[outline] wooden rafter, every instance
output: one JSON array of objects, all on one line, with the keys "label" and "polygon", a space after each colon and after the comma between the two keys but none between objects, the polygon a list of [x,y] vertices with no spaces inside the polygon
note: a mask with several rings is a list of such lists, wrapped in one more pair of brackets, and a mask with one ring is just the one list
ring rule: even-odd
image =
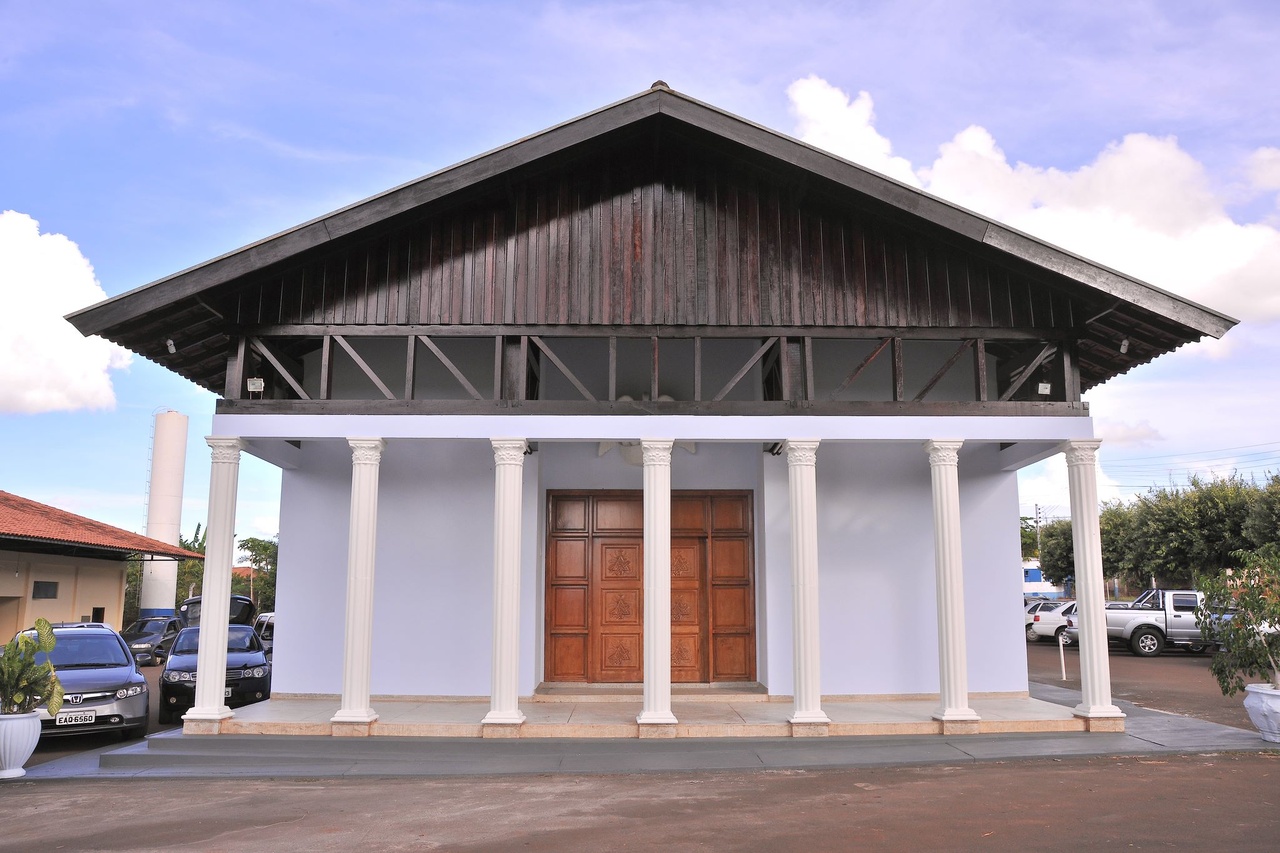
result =
[{"label": "wooden rafter", "polygon": [[833,400],[853,383],[869,366],[876,357],[880,355],[893,339],[886,336],[864,359],[828,397]]},{"label": "wooden rafter", "polygon": [[250,337],[249,342],[252,348],[265,358],[298,395],[300,399],[309,400],[312,398],[303,390],[301,385],[262,341],[255,337]]},{"label": "wooden rafter", "polygon": [[776,336],[767,339],[764,343],[743,366],[713,398],[713,402],[719,402],[725,397],[763,356],[771,349],[778,340]]},{"label": "wooden rafter", "polygon": [[416,339],[426,346],[474,399],[481,400],[483,396],[457,367],[427,335],[417,335]]},{"label": "wooden rafter", "polygon": [[1050,342],[1044,345],[1030,362],[1020,369],[1015,367],[1016,375],[1010,374],[1010,384],[999,398],[1002,402],[1010,400],[1032,375],[1039,366],[1057,350],[1057,344]]},{"label": "wooden rafter", "polygon": [[529,336],[529,340],[539,349],[543,352],[556,367],[584,397],[587,401],[596,402],[596,399],[585,386],[573,373],[538,336]]},{"label": "wooden rafter", "polygon": [[922,401],[925,397],[973,344],[973,341],[964,341],[958,348],[939,369],[914,398],[916,402]]},{"label": "wooden rafter", "polygon": [[392,400],[397,399],[394,394],[369,366],[350,344],[340,335],[332,335],[333,339],[344,349],[357,365],[387,399]]}]

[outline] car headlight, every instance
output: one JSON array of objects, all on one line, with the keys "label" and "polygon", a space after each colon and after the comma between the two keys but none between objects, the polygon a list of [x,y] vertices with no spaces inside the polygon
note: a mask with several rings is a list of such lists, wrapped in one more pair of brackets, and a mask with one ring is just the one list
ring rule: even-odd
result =
[{"label": "car headlight", "polygon": [[168,682],[175,683],[182,681],[195,681],[195,673],[186,671],[167,670],[163,674],[163,679]]},{"label": "car headlight", "polygon": [[150,643],[142,642],[131,644],[130,648],[136,650],[146,650],[150,649],[151,645]]},{"label": "car headlight", "polygon": [[244,677],[261,678],[265,677],[267,671],[265,667],[260,666],[244,670]]},{"label": "car headlight", "polygon": [[147,692],[147,687],[144,683],[143,685],[132,685],[118,689],[115,694],[117,699],[124,699]]}]

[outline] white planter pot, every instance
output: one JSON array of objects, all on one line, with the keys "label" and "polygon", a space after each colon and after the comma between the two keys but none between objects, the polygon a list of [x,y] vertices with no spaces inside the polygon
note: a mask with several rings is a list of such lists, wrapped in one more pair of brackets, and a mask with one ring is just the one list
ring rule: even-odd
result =
[{"label": "white planter pot", "polygon": [[1247,695],[1244,701],[1244,706],[1251,720],[1265,741],[1280,743],[1280,691],[1268,684],[1250,684],[1245,687]]},{"label": "white planter pot", "polygon": [[41,724],[38,711],[24,714],[0,715],[0,779],[16,778],[26,775],[23,766],[35,749],[41,733]]}]

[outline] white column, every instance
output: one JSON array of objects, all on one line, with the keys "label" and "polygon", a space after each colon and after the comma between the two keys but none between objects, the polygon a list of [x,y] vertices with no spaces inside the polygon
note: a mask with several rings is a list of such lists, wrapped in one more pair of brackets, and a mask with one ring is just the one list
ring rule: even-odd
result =
[{"label": "white column", "polygon": [[527,445],[524,439],[492,439],[495,465],[493,632],[493,653],[491,699],[491,709],[482,722],[486,724],[518,725],[526,719],[518,704],[519,627],[519,607],[523,464]]},{"label": "white column", "polygon": [[211,466],[206,538],[205,561],[201,594],[201,610],[194,705],[183,717],[184,721],[217,721],[234,715],[225,702],[227,646],[239,463],[243,443],[239,438],[207,437],[206,441],[211,449]]},{"label": "white column", "polygon": [[385,446],[384,440],[374,438],[349,438],[348,442],[352,451],[352,483],[350,509],[342,705],[331,723],[370,723],[378,718],[370,705],[370,683],[372,652],[373,599],[380,456]]},{"label": "white column", "polygon": [[821,710],[819,607],[817,539],[816,450],[819,442],[815,440],[788,440],[785,446],[788,465],[790,505],[794,648],[794,707],[790,723],[813,724],[830,723],[829,717]]},{"label": "white column", "polygon": [[637,719],[640,724],[675,724],[677,720],[671,710],[670,594],[671,506],[670,469],[673,440],[642,440],[644,490],[643,494],[644,600],[644,709]]},{"label": "white column", "polygon": [[1073,711],[1078,716],[1088,718],[1123,718],[1123,713],[1112,703],[1105,615],[1104,587],[1097,492],[1096,453],[1101,442],[1097,440],[1068,441],[1065,451],[1068,472],[1079,627],[1079,654],[1082,688],[1082,702]]},{"label": "white column", "polygon": [[975,721],[980,718],[969,706],[967,678],[967,657],[964,609],[963,568],[958,477],[958,452],[962,441],[927,441],[925,445],[929,458],[931,472],[938,628],[941,709],[932,716],[941,721]]}]

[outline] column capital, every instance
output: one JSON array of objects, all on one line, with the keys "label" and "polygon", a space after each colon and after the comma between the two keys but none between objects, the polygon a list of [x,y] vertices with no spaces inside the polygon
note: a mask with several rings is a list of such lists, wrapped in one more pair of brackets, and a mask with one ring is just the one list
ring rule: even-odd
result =
[{"label": "column capital", "polygon": [[820,440],[799,440],[787,439],[784,444],[789,467],[798,465],[811,466],[816,466],[816,451]]},{"label": "column capital", "polygon": [[525,439],[503,439],[493,438],[491,442],[494,454],[495,463],[501,465],[522,465],[528,446]]},{"label": "column capital", "polygon": [[671,456],[674,440],[666,439],[643,439],[641,445],[643,462],[644,466],[658,465],[669,466],[671,462]]},{"label": "column capital", "polygon": [[1068,466],[1077,466],[1081,465],[1090,466],[1096,466],[1097,452],[1102,442],[1098,439],[1091,439],[1087,440],[1073,440],[1068,442],[1062,447]]},{"label": "column capital", "polygon": [[380,438],[347,438],[348,443],[352,451],[352,464],[378,464],[382,453],[385,448],[385,441]]},{"label": "column capital", "polygon": [[964,442],[960,440],[928,440],[923,444],[928,453],[931,464],[955,466],[958,464],[958,452]]},{"label": "column capital", "polygon": [[211,449],[211,459],[213,463],[235,463],[239,461],[240,454],[244,446],[244,441],[237,437],[229,437],[207,436],[205,440],[207,444]]}]

